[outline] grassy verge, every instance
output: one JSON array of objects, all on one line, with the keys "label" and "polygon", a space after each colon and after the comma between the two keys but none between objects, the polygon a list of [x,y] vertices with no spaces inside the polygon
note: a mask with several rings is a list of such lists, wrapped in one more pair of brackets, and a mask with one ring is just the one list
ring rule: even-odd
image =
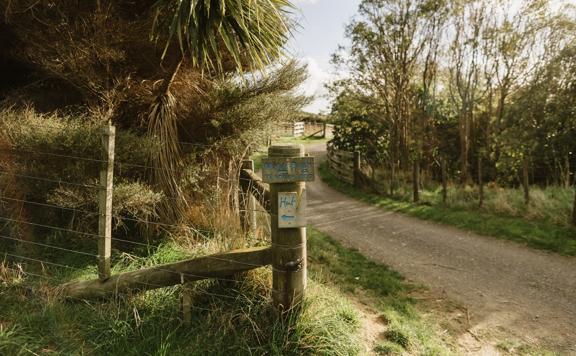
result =
[{"label": "grassy verge", "polygon": [[[0,263],[0,355],[50,354],[61,355],[239,355],[249,354],[288,355],[315,354],[345,355],[358,354],[363,346],[358,335],[360,329],[358,311],[338,290],[311,281],[308,295],[298,318],[280,319],[270,305],[271,272],[268,268],[251,271],[242,282],[222,281],[201,281],[188,286],[193,300],[191,324],[183,324],[180,315],[180,299],[182,287],[178,286],[125,296],[107,301],[66,302],[60,299],[54,287],[72,279],[95,278],[96,267],[89,260],[65,255],[48,255],[43,251],[36,251],[38,256],[74,268],[64,269],[46,267],[42,270],[32,270],[33,266]],[[173,241],[143,251],[116,253],[114,273],[180,260],[191,253]],[[42,278],[20,271],[20,265],[25,271],[47,275],[49,279]],[[209,253],[200,246],[192,255]]]},{"label": "grassy verge", "polygon": [[444,355],[453,353],[449,341],[441,338],[435,321],[428,317],[424,317],[422,312],[417,307],[417,302],[409,295],[414,291],[415,287],[405,282],[402,277],[396,272],[383,265],[370,261],[357,251],[346,248],[325,235],[313,229],[309,229],[308,234],[310,267],[310,274],[313,279],[323,280],[327,283],[332,284],[361,303],[368,305],[378,313],[380,321],[385,327],[372,351],[377,354],[401,354],[405,353],[423,355]]},{"label": "grassy verge", "polygon": [[400,212],[420,218],[450,225],[476,232],[481,234],[520,242],[532,247],[551,251],[566,255],[576,255],[576,229],[556,225],[548,222],[538,221],[529,221],[524,218],[503,216],[475,210],[466,210],[435,205],[421,205],[408,202],[395,200],[361,190],[338,180],[330,173],[325,164],[320,166],[320,177],[330,186],[353,197],[384,208],[388,210]]}]

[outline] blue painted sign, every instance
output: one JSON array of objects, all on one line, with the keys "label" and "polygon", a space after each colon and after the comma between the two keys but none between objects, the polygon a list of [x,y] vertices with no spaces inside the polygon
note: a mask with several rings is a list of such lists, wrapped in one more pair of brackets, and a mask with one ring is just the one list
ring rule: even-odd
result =
[{"label": "blue painted sign", "polygon": [[262,176],[263,182],[270,183],[277,183],[300,182],[313,181],[315,177],[314,172],[314,157],[298,157],[294,158],[263,158],[262,165]]}]

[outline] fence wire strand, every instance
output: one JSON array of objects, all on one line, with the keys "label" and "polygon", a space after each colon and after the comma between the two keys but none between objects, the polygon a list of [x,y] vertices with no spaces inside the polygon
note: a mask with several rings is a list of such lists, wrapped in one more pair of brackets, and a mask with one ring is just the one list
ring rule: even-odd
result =
[{"label": "fence wire strand", "polygon": [[[34,155],[68,159],[97,164],[108,164],[108,160],[74,155],[56,152],[44,152],[15,148],[9,149],[0,149],[0,151],[26,155]],[[97,234],[60,227],[5,217],[0,216],[0,220],[20,224],[24,224],[73,234],[95,241],[103,236]],[[50,178],[10,172],[11,171],[0,170],[0,175],[5,175],[45,182],[100,190],[105,189],[99,185],[85,184]],[[50,266],[84,273],[89,272],[84,268],[79,268],[38,258],[25,256],[3,251],[4,259],[8,258],[40,264],[43,271],[46,266]],[[14,202],[93,215],[103,215],[99,212],[22,199],[1,196],[0,203]],[[0,234],[0,239],[47,248],[90,257],[97,257],[99,255],[57,246],[51,244],[26,240]],[[170,224],[140,219],[116,214],[112,218],[140,223],[173,228],[188,227],[203,238],[208,238],[206,234],[213,231],[198,229],[192,226]],[[155,270],[180,275],[183,284],[188,283],[183,280],[187,277],[199,280],[207,279],[219,281],[238,283],[237,279],[221,277],[215,277],[185,272],[178,272],[159,266],[144,267],[141,268],[154,268]],[[211,260],[228,262],[238,265],[245,265],[250,269],[270,266],[266,264],[259,264],[249,263],[212,255],[195,257]],[[177,172],[174,170],[129,162],[115,161],[115,167],[122,171],[122,167],[131,167],[152,170],[167,170]],[[27,276],[32,276],[60,281],[62,279],[26,271],[17,263],[18,269],[9,269]],[[205,289],[195,287],[193,292],[199,292],[203,295],[219,298],[236,299],[237,297],[210,292]],[[121,242],[148,248],[156,248],[156,245],[112,237],[113,241]],[[182,141],[178,144],[198,147],[217,148],[215,144],[207,145]],[[166,286],[137,281],[135,282],[150,287],[161,288]],[[181,200],[185,197],[163,196],[163,199]],[[257,209],[244,209],[243,212],[250,211],[266,213],[268,211]],[[200,308],[192,306],[197,309],[209,311],[215,310]],[[257,194],[252,193],[258,200],[262,200],[263,196],[259,199]],[[229,179],[219,178],[229,183]],[[239,178],[248,181],[253,181],[250,179]],[[59,127],[51,127],[55,129],[62,129]],[[256,240],[262,242],[265,240]]]},{"label": "fence wire strand", "polygon": [[4,235],[0,235],[0,239],[4,239],[8,240],[15,241],[22,243],[31,244],[43,247],[60,250],[62,251],[89,256],[93,257],[97,257],[97,255],[80,251],[73,250],[60,247],[52,245],[40,243],[34,241],[30,241],[16,238],[10,237]]}]

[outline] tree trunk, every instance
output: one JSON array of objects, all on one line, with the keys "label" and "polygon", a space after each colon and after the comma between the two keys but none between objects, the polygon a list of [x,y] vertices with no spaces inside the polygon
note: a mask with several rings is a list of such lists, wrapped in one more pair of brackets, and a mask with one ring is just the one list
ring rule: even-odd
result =
[{"label": "tree trunk", "polygon": [[483,179],[482,162],[482,158],[479,154],[478,161],[478,175],[479,195],[479,207],[482,208],[484,200],[484,184]]},{"label": "tree trunk", "polygon": [[564,184],[567,189],[570,187],[571,179],[570,158],[567,154],[565,157],[564,174]]},{"label": "tree trunk", "polygon": [[575,195],[574,198],[573,210],[572,217],[572,225],[576,227],[576,181],[575,179],[574,190]]},{"label": "tree trunk", "polygon": [[413,162],[413,201],[414,203],[418,203],[420,199],[419,195],[420,173],[420,162],[418,158],[415,158]]},{"label": "tree trunk", "polygon": [[441,161],[441,167],[442,187],[442,202],[445,206],[446,205],[447,201],[447,175],[446,160],[443,158]]},{"label": "tree trunk", "polygon": [[523,180],[524,200],[526,205],[528,205],[530,201],[529,186],[529,164],[528,157],[524,155],[523,162],[523,177],[522,182]]},{"label": "tree trunk", "polygon": [[395,191],[396,179],[396,165],[394,161],[394,159],[391,164],[390,186],[390,196],[393,196]]},{"label": "tree trunk", "polygon": [[469,182],[468,167],[469,143],[469,139],[468,135],[469,131],[468,125],[469,126],[467,117],[463,117],[460,130],[460,142],[461,146],[460,155],[460,184],[465,185]]}]

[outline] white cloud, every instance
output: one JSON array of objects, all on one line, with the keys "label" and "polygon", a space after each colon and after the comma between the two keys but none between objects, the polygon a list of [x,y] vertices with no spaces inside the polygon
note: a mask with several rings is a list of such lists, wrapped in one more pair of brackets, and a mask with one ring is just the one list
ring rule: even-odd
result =
[{"label": "white cloud", "polygon": [[328,83],[333,79],[331,74],[324,68],[320,64],[315,58],[309,57],[300,58],[300,62],[307,65],[308,74],[309,76],[299,89],[302,94],[314,97],[314,101],[309,106],[305,108],[308,111],[318,112],[328,110],[329,101],[326,98],[328,91],[324,85]]}]

